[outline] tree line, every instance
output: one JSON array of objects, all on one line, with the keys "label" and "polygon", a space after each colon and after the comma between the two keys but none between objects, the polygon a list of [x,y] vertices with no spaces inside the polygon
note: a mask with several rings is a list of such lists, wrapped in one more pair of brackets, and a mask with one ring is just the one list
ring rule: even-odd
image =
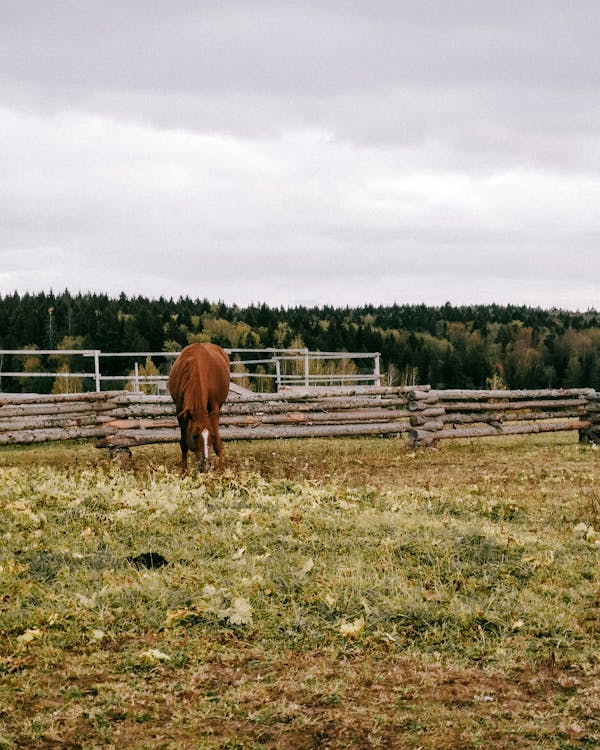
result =
[{"label": "tree line", "polygon": [[[242,307],[186,297],[176,299],[81,294],[64,293],[0,294],[0,349],[100,349],[107,352],[176,351],[193,341],[211,341],[227,348],[306,348],[316,351],[380,352],[386,383],[429,383],[435,388],[475,388],[498,387],[519,388],[592,387],[600,390],[600,314],[593,309],[584,313],[513,305],[434,306],[397,304],[385,306],[337,307],[271,307],[264,304]],[[108,359],[102,373],[122,374],[127,362]],[[2,370],[20,369],[16,358],[3,354],[0,366]]]}]

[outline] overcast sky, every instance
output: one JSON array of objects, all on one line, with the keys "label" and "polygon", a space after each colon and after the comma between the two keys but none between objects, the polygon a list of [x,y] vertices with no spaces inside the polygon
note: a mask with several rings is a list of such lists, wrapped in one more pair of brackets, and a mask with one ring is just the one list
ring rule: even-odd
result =
[{"label": "overcast sky", "polygon": [[236,303],[347,305],[402,303],[514,303],[585,310],[600,305],[600,2],[593,0],[371,0],[0,0],[0,293],[55,290],[197,297]]}]

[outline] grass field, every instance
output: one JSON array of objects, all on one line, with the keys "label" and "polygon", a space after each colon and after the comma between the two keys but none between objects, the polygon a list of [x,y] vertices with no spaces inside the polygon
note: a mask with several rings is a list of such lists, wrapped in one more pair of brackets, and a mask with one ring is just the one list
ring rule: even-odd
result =
[{"label": "grass field", "polygon": [[[464,748],[597,748],[600,744],[600,530],[599,452],[566,434],[442,444],[441,449],[408,451],[402,439],[320,440],[226,444],[227,473],[180,478],[176,446],[139,448],[125,469],[86,443],[0,449],[0,750],[123,748],[138,750],[373,748],[458,750]],[[151,551],[156,568],[147,568]]]}]

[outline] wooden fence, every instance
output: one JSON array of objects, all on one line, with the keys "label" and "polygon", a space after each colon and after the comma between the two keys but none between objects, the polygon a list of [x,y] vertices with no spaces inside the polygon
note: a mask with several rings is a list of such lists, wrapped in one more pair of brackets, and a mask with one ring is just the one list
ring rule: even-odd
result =
[{"label": "wooden fence", "polygon": [[[399,434],[410,430],[408,403],[409,388],[358,387],[344,388],[293,389],[288,392],[275,394],[230,394],[221,414],[221,435],[224,440],[344,436],[376,434]],[[179,441],[179,432],[171,398],[118,391],[87,394],[57,395],[46,396],[16,395],[0,397],[0,444],[29,443],[67,439],[94,438],[99,447],[130,447],[143,444]]]},{"label": "wooden fence", "polygon": [[[409,446],[429,445],[438,440],[570,430],[579,430],[583,439],[600,440],[600,394],[590,389],[527,391],[487,391],[433,390],[426,386],[396,388],[389,387],[297,389],[275,394],[230,394],[221,414],[221,433],[224,440],[407,434]],[[0,445],[33,443],[71,439],[94,439],[98,447],[123,448],[146,444],[178,441],[179,433],[170,397],[118,391],[82,394],[49,395],[19,394],[0,396]]]},{"label": "wooden fence", "polygon": [[411,445],[426,445],[441,439],[456,438],[473,438],[502,435],[523,434],[569,430],[579,430],[583,433],[590,428],[589,407],[592,401],[598,394],[592,389],[514,390],[439,390],[421,391],[417,389],[408,394],[412,428],[408,436]]}]

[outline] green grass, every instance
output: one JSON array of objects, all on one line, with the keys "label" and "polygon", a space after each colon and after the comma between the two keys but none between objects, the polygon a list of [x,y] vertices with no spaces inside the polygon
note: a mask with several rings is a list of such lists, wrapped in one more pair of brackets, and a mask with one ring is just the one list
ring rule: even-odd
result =
[{"label": "green grass", "polygon": [[[444,444],[442,450],[407,451],[401,440],[290,441],[227,445],[227,473],[179,477],[175,447],[140,448],[126,470],[86,443],[2,449],[0,462],[0,748],[307,748],[311,747],[534,748],[596,747],[600,739],[600,637],[600,522],[598,453],[565,435]],[[154,570],[136,566],[131,560],[144,552],[159,553],[168,563]]]}]

